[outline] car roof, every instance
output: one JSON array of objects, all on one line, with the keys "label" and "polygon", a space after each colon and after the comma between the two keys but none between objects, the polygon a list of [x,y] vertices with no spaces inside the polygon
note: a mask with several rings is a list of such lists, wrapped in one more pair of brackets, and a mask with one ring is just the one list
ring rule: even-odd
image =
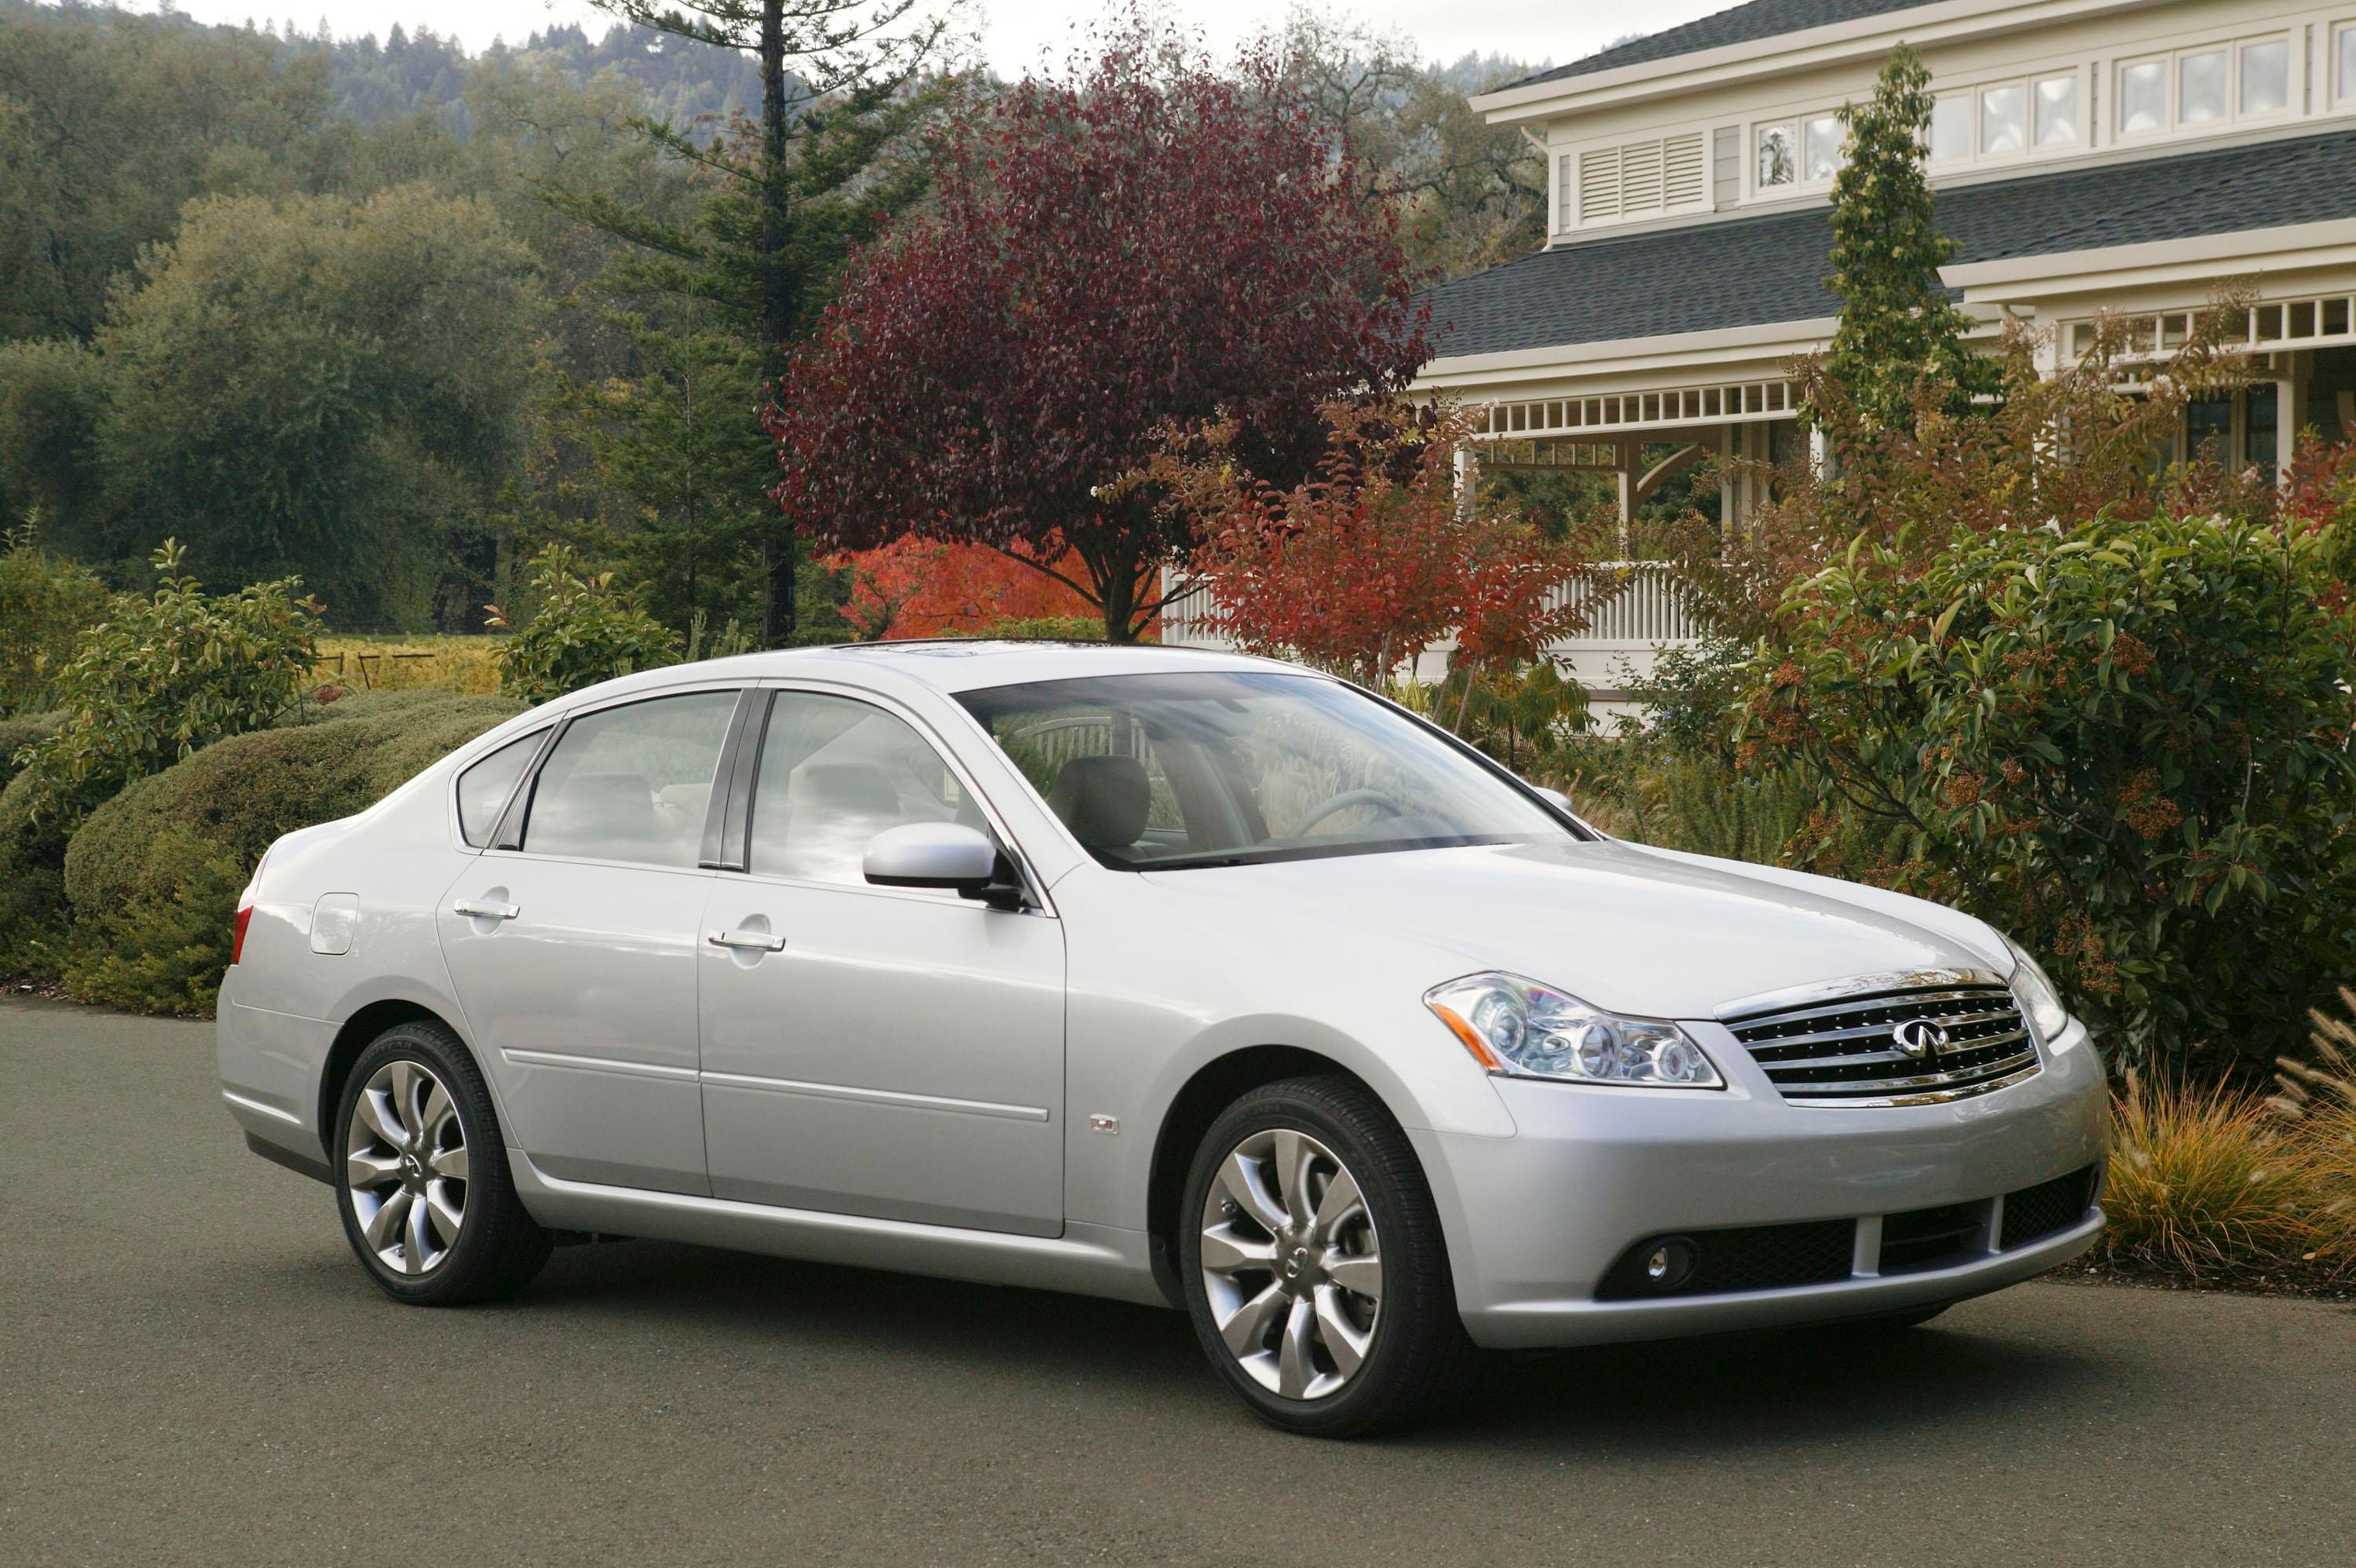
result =
[{"label": "car roof", "polygon": [[670,685],[691,670],[695,677],[768,678],[804,676],[854,679],[884,671],[948,694],[1012,684],[1110,675],[1223,669],[1311,673],[1281,662],[1215,649],[1150,644],[1121,645],[1085,642],[963,638],[932,638],[846,644],[745,654],[689,666],[671,666],[625,680]]}]

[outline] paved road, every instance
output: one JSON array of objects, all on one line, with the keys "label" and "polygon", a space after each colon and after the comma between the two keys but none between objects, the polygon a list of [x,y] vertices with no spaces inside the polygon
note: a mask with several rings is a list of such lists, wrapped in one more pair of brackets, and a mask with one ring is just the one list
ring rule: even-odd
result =
[{"label": "paved road", "polygon": [[1180,1317],[1142,1308],[644,1243],[563,1251],[525,1300],[495,1309],[429,1314],[389,1305],[347,1254],[326,1189],[248,1156],[213,1095],[210,1027],[0,1001],[0,1563],[1041,1563],[1547,1564],[2349,1563],[2356,1546],[2356,1313],[2319,1305],[2039,1284],[1959,1308],[1894,1349],[1822,1333],[1580,1353],[1501,1369],[1468,1414],[1408,1436],[1351,1446],[1291,1440],[1258,1428],[1213,1383]]}]

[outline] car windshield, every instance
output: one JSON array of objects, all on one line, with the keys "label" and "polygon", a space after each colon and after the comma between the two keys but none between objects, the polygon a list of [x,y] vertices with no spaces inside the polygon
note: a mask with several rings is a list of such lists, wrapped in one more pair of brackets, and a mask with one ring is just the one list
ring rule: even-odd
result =
[{"label": "car windshield", "polygon": [[1105,866],[1130,869],[1172,869],[1571,837],[1571,829],[1549,810],[1427,729],[1351,688],[1325,679],[1271,671],[1141,674],[1021,684],[968,691],[959,698],[1085,847]]}]

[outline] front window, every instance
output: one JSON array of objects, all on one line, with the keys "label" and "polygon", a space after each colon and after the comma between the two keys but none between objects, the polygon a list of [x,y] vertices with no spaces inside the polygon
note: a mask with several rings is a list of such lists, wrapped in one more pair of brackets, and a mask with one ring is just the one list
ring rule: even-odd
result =
[{"label": "front window", "polygon": [[866,889],[862,861],[870,842],[883,831],[914,823],[958,823],[987,832],[987,823],[977,803],[930,743],[904,720],[869,703],[830,694],[785,690],[775,697],[763,738],[752,803],[747,869],[753,873]]},{"label": "front window", "polygon": [[1969,96],[1954,92],[1934,99],[1931,123],[1929,154],[1933,161],[1944,162],[1969,158],[1972,150],[1973,102]]},{"label": "front window", "polygon": [[1425,728],[1354,688],[1314,677],[1254,671],[1143,674],[1023,684],[967,692],[959,699],[1099,863],[1126,870],[1177,869],[1450,847],[1559,840],[1572,832],[1558,817]]},{"label": "front window", "polygon": [[2039,147],[2072,144],[2079,140],[2079,80],[2073,76],[2046,79],[2036,83],[2036,112],[2035,142]]},{"label": "front window", "polygon": [[2288,106],[2288,40],[2279,39],[2243,46],[2240,56],[2240,112],[2246,116],[2278,112]]},{"label": "front window", "polygon": [[1837,116],[1826,115],[1809,120],[1804,126],[1804,178],[1811,182],[1833,179],[1839,169],[1842,148],[1842,129]]},{"label": "front window", "polygon": [[2179,121],[2183,123],[2197,123],[2226,118],[2227,112],[2227,50],[2222,48],[2184,55],[2179,61]]},{"label": "front window", "polygon": [[2120,72],[2119,127],[2122,133],[2131,135],[2161,131],[2167,124],[2167,63],[2163,60],[2150,60],[2125,66]]},{"label": "front window", "polygon": [[1985,155],[2022,152],[2026,144],[2024,91],[2016,83],[1985,89],[1981,95],[1980,152]]}]

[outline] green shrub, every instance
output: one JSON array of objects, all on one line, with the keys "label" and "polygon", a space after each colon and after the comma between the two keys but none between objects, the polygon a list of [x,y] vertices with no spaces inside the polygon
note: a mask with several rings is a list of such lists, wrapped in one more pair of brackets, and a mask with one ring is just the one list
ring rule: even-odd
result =
[{"label": "green shrub", "polygon": [[195,579],[179,575],[182,550],[168,539],[152,559],[161,581],[152,596],[117,596],[102,620],[78,635],[72,657],[59,669],[54,694],[69,717],[57,731],[31,747],[23,772],[27,813],[68,826],[127,784],[223,737],[268,726],[292,709],[316,652],[316,606],[296,598],[300,581],[292,578],[219,596],[206,595]]},{"label": "green shrub", "polygon": [[147,1011],[198,1014],[210,1009],[227,963],[235,898],[264,848],[284,833],[360,811],[444,754],[520,710],[511,699],[405,691],[352,697],[315,711],[315,722],[233,736],[129,787],[89,814],[64,852],[61,888],[73,913],[58,966],[69,989],[90,999]]},{"label": "green shrub", "polygon": [[[682,650],[680,637],[648,613],[632,592],[615,587],[612,572],[584,574],[573,552],[552,544],[533,559],[532,592],[539,605],[527,624],[502,642],[498,653],[503,693],[534,703],[640,670],[678,663]],[[508,617],[495,607],[489,624],[496,630],[510,630]]]},{"label": "green shrub", "polygon": [[[72,654],[78,634],[101,618],[109,599],[103,583],[91,572],[41,548],[32,526],[0,536],[0,716],[39,709],[50,704],[59,669]],[[11,744],[0,740],[0,763],[25,741],[20,738]]]},{"label": "green shrub", "polygon": [[63,723],[64,714],[52,711],[0,718],[0,786],[15,778],[22,769],[17,758],[21,752],[51,735]]},{"label": "green shrub", "polygon": [[1799,779],[1815,799],[1819,841],[1893,845],[1879,862],[1827,867],[1967,907],[2040,954],[2078,1009],[2136,1055],[2158,1048],[2264,1062],[2295,1044],[2306,1013],[2356,961],[2356,766],[2347,750],[2356,703],[2346,685],[2351,628],[2333,527],[2297,531],[2226,519],[2097,520],[2068,528],[1962,533],[1924,561],[1861,543],[1843,562],[1795,585],[1783,605],[1789,646],[1751,692],[1740,737],[1747,762]]}]

